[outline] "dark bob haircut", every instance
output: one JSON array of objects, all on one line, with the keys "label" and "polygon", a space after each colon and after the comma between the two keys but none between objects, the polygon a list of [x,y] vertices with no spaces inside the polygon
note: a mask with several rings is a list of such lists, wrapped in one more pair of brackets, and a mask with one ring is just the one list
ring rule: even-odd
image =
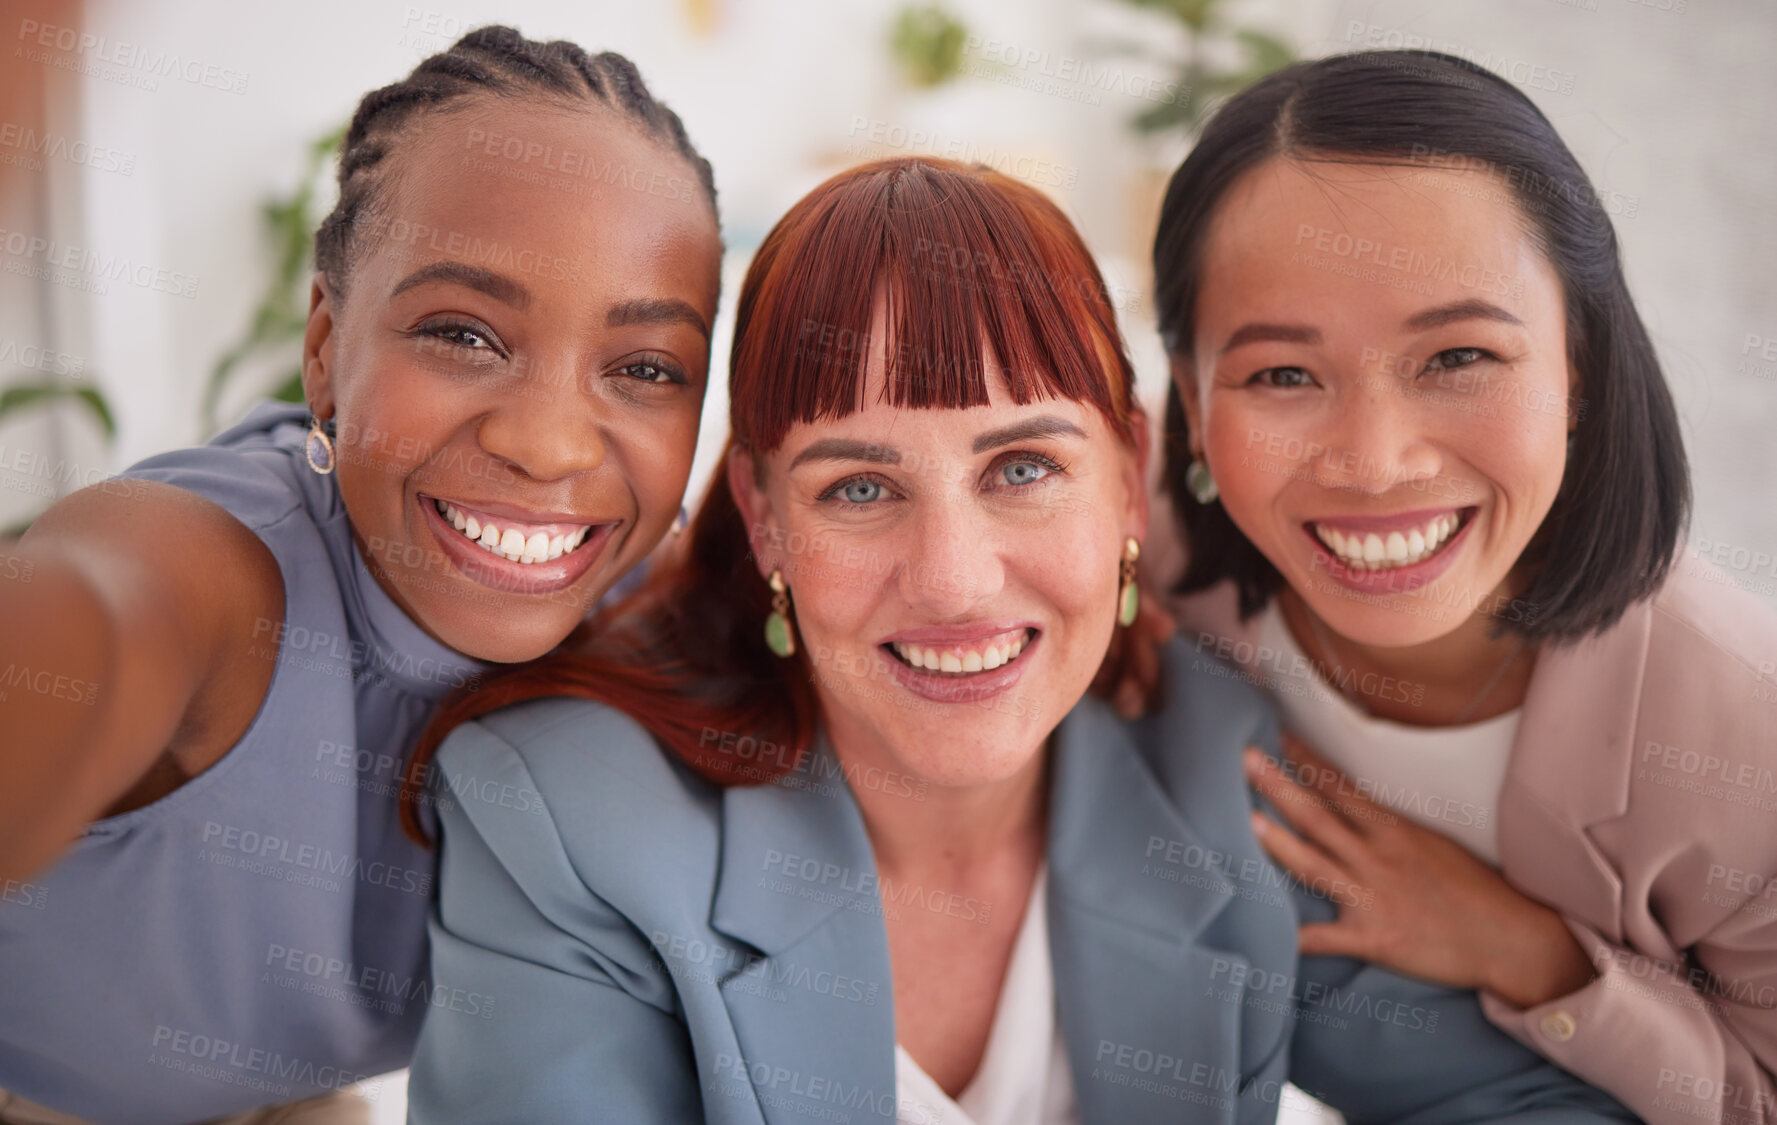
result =
[{"label": "dark bob haircut", "polygon": [[[1533,577],[1502,625],[1532,639],[1573,640],[1607,629],[1632,603],[1655,592],[1671,566],[1688,517],[1691,487],[1676,411],[1648,336],[1628,294],[1614,229],[1589,180],[1547,119],[1522,92],[1483,68],[1456,57],[1430,51],[1373,51],[1303,62],[1273,74],[1225,102],[1167,186],[1154,248],[1157,312],[1164,343],[1174,356],[1192,351],[1203,245],[1220,202],[1242,175],[1274,155],[1303,160],[1489,168],[1507,180],[1518,208],[1562,284],[1570,361],[1579,375],[1583,422],[1575,430],[1566,473],[1550,511],[1521,558]],[[1193,447],[1177,383],[1166,406],[1164,480],[1186,540],[1189,562],[1174,591],[1187,594],[1233,578],[1243,619],[1261,610],[1283,581],[1277,569],[1239,530],[1218,501],[1200,506],[1184,486]]]}]

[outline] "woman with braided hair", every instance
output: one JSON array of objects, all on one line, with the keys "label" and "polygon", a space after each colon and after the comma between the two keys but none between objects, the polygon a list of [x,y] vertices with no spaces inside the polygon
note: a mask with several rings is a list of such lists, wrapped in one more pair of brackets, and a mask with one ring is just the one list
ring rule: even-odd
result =
[{"label": "woman with braided hair", "polygon": [[[629,60],[488,26],[362,100],[341,149],[338,205],[320,229],[301,371],[307,409],[264,404],[207,446],[163,454],[57,503],[18,541],[0,543],[0,588],[0,664],[30,671],[8,705],[0,763],[0,1122],[265,1120],[264,1106],[314,1099],[276,1120],[364,1121],[349,1084],[407,1064],[423,1012],[481,1019],[499,999],[428,979],[425,925],[436,857],[402,830],[403,753],[439,699],[497,665],[528,661],[553,649],[674,523],[694,453],[717,299],[720,243],[712,176],[674,113],[653,99]],[[433,799],[538,808],[536,795],[490,776]],[[433,807],[409,806],[420,827]]]}]

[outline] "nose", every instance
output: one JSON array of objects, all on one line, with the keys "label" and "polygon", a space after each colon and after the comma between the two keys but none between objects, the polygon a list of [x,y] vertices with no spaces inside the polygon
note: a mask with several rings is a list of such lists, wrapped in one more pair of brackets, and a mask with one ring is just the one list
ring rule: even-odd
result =
[{"label": "nose", "polygon": [[1315,483],[1324,487],[1348,489],[1371,494],[1382,494],[1397,486],[1434,479],[1442,467],[1442,457],[1432,435],[1431,419],[1402,382],[1391,373],[1359,370],[1349,377],[1328,404],[1314,444],[1319,445],[1311,469]]},{"label": "nose", "polygon": [[486,452],[503,460],[534,480],[551,481],[600,467],[607,453],[607,436],[599,402],[581,392],[573,355],[564,354],[545,365],[540,363],[521,380],[502,390],[498,404],[485,415],[478,430],[478,440]]},{"label": "nose", "polygon": [[961,618],[999,593],[1004,586],[1005,571],[999,538],[986,526],[969,499],[952,490],[941,497],[934,496],[922,505],[908,529],[913,538],[897,578],[900,593],[909,605],[937,620]]}]

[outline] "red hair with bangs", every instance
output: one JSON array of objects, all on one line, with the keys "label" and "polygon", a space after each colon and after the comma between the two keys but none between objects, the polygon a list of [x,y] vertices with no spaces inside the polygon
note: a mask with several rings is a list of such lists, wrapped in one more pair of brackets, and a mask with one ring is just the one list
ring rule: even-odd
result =
[{"label": "red hair with bangs", "polygon": [[[895,407],[954,409],[988,404],[988,355],[997,363],[1016,403],[1059,397],[1097,407],[1119,439],[1132,446],[1143,422],[1135,405],[1133,375],[1104,282],[1079,236],[1059,209],[1034,188],[990,169],[918,157],[865,164],[834,176],[792,207],[759,246],[740,292],[730,368],[730,443],[762,455],[776,450],[794,426],[847,416],[861,407],[878,302],[885,302],[886,399]],[[562,694],[589,699],[625,711],[702,776],[724,785],[770,782],[794,769],[813,738],[819,711],[806,654],[778,659],[762,643],[771,597],[755,566],[751,536],[731,495],[723,456],[678,554],[658,568],[637,593],[587,620],[551,654],[497,675],[446,701],[421,737],[404,776],[401,817],[410,834],[425,839],[418,812],[430,759],[449,730],[464,721],[523,700]],[[1128,630],[1118,630],[1092,688],[1101,693],[1124,676]],[[743,758],[731,750],[742,737],[759,749]]]}]

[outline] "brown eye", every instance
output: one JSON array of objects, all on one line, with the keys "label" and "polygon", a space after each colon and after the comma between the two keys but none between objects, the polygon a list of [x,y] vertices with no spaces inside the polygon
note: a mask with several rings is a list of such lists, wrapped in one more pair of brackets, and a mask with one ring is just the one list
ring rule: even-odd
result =
[{"label": "brown eye", "polygon": [[1304,369],[1297,367],[1278,367],[1261,370],[1252,375],[1248,381],[1249,385],[1259,385],[1283,389],[1313,385],[1313,380]]},{"label": "brown eye", "polygon": [[1482,349],[1470,347],[1463,347],[1444,350],[1434,355],[1428,365],[1428,369],[1445,370],[1467,366],[1489,357],[1491,354]]}]

